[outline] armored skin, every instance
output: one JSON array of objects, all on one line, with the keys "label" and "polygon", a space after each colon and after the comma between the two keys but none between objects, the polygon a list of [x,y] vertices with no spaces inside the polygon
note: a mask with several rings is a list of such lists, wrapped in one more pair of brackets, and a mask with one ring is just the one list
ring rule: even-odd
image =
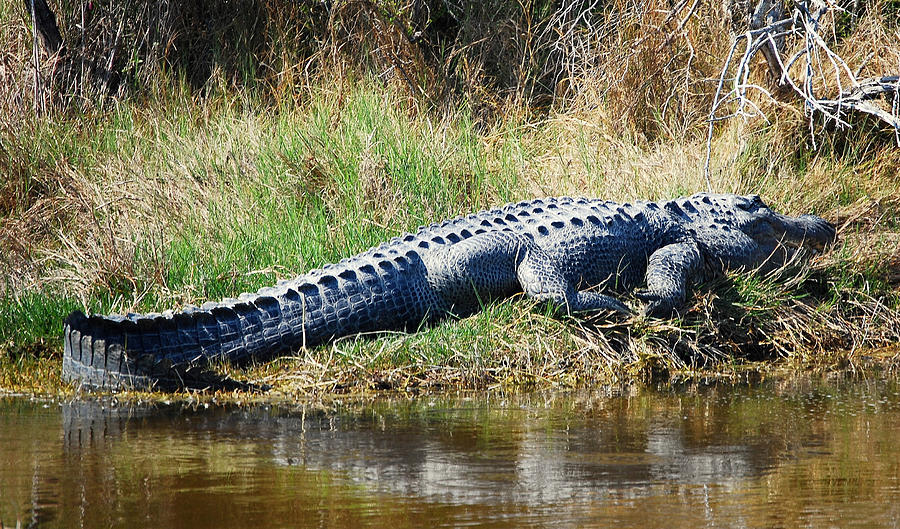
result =
[{"label": "armored skin", "polygon": [[620,204],[596,199],[561,197],[520,202],[431,225],[393,239],[363,253],[238,298],[160,314],[88,315],[75,311],[64,320],[63,379],[91,387],[116,389],[188,384],[191,370],[217,360],[236,362],[271,359],[281,353],[326,342],[337,337],[380,330],[409,330],[448,316],[464,316],[478,311],[483,304],[519,293],[549,304],[561,314],[606,310],[629,313],[629,308],[611,295],[645,287],[634,295],[645,303],[644,312],[651,317],[669,317],[684,305],[691,286],[729,270],[767,269],[782,265],[800,249],[819,253],[836,240],[835,228],[816,215],[784,216],[769,209],[758,196],[702,193],[669,201]]}]

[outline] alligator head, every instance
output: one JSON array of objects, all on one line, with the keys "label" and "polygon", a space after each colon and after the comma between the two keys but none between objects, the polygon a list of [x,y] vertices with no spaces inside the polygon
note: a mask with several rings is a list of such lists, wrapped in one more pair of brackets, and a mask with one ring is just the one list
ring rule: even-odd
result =
[{"label": "alligator head", "polygon": [[825,219],[812,215],[789,216],[778,213],[769,208],[758,195],[739,196],[741,195],[699,193],[688,198],[677,199],[666,205],[676,203],[682,214],[701,224],[730,228],[744,234],[743,241],[751,240],[757,244],[745,244],[746,248],[734,248],[735,241],[723,234],[719,242],[714,235],[713,240],[707,242],[720,257],[727,257],[731,267],[753,268],[761,265],[768,270],[790,261],[798,253],[821,253],[836,241],[836,228]]},{"label": "alligator head", "polygon": [[824,219],[813,215],[802,215],[795,217],[780,214],[770,209],[758,195],[730,196],[735,210],[735,227],[754,239],[762,248],[786,247],[795,251],[801,249],[820,253],[836,241],[836,231],[834,226]]}]

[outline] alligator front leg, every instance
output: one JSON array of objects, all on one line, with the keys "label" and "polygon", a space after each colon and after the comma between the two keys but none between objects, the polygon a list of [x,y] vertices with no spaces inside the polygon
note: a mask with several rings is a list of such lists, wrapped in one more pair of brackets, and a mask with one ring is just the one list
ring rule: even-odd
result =
[{"label": "alligator front leg", "polygon": [[532,298],[552,304],[556,308],[558,313],[569,315],[576,312],[607,310],[625,314],[631,314],[630,310],[622,303],[614,298],[597,292],[579,291],[567,279],[551,257],[534,243],[529,240],[523,244],[523,254],[516,271],[519,282],[525,294]]},{"label": "alligator front leg", "polygon": [[665,246],[655,251],[650,257],[646,274],[647,290],[635,292],[635,296],[647,303],[644,313],[649,316],[664,318],[669,317],[686,302],[689,287],[701,277],[704,269],[702,255],[696,243],[692,242],[684,242]]}]

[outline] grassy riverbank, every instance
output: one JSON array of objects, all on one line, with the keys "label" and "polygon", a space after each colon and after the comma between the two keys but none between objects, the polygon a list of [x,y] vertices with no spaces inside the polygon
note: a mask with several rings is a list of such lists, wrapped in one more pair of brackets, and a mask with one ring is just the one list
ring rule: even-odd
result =
[{"label": "grassy riverbank", "polygon": [[[200,90],[173,72],[158,72],[151,82],[102,104],[52,109],[37,117],[29,111],[25,76],[5,86],[0,133],[0,264],[6,271],[0,279],[0,388],[13,391],[58,392],[62,318],[74,308],[104,313],[161,311],[250,291],[360,251],[419,225],[516,200],[548,195],[588,195],[620,200],[661,199],[705,190],[706,122],[710,92],[707,79],[705,91],[682,99],[678,113],[665,113],[664,98],[637,114],[598,77],[582,79],[577,98],[560,99],[550,107],[512,95],[486,116],[486,103],[464,90],[445,105],[411,94],[405,83],[387,82],[358,69],[335,75],[322,71],[280,90],[209,80]],[[238,378],[266,383],[289,395],[380,389],[522,387],[589,384],[704,372],[735,376],[777,364],[809,369],[853,368],[869,362],[894,370],[900,333],[898,206],[900,202],[900,153],[890,133],[865,120],[849,131],[810,131],[808,121],[793,109],[772,107],[766,120],[723,121],[712,138],[710,185],[716,191],[762,194],[780,212],[820,214],[838,225],[840,242],[830,254],[764,279],[740,274],[698,290],[683,321],[551,319],[526,300],[515,299],[489,306],[483,313],[411,334],[352,338],[244,370],[223,369]],[[14,9],[2,8],[10,51],[6,65],[25,63],[28,33]],[[715,25],[707,47],[721,54],[726,31]]]}]

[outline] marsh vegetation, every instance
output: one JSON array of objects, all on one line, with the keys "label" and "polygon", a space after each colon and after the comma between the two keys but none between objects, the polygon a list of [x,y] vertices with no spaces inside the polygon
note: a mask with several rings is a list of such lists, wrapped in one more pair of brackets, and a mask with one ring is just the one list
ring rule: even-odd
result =
[{"label": "marsh vegetation", "polygon": [[[298,2],[248,0],[205,6],[195,3],[53,3],[65,49],[51,54],[33,38],[30,12],[19,2],[0,5],[0,279],[0,389],[57,392],[62,320],[73,308],[105,313],[159,311],[237,295],[348,256],[419,225],[512,201],[546,195],[589,195],[617,200],[662,199],[703,190],[760,194],[779,211],[825,216],[839,227],[839,244],[829,254],[767,276],[733,275],[697,290],[689,311],[679,320],[554,319],[522,298],[489,305],[482,313],[410,334],[387,334],[342,340],[260,366],[220,368],[236,377],[264,382],[288,395],[374,389],[531,387],[715,373],[735,377],[784,365],[807,369],[857,368],[870,363],[895,370],[900,340],[900,230],[900,150],[896,130],[865,113],[847,114],[837,123],[796,98],[779,99],[760,54],[739,65],[727,60],[741,31],[740,6],[643,1],[573,2]],[[900,64],[900,8],[894,0],[856,2],[822,16],[819,34],[859,79],[889,76]],[[849,78],[838,73],[808,79],[820,97],[832,97]],[[830,72],[829,56],[808,56],[795,68]],[[799,32],[786,35],[785,54],[809,44]],[[731,104],[719,86],[742,68]],[[896,116],[898,96],[871,102]]]}]

